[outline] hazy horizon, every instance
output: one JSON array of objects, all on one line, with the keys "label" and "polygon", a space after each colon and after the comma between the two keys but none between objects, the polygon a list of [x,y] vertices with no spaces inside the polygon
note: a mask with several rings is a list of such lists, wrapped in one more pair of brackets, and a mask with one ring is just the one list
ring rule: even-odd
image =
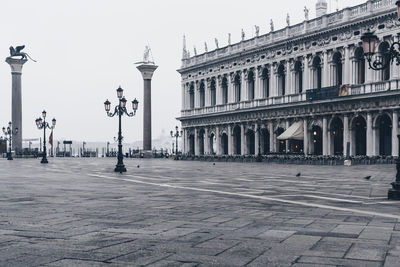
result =
[{"label": "hazy horizon", "polygon": [[[248,40],[254,36],[254,25],[260,26],[260,35],[269,32],[270,19],[274,20],[276,30],[286,27],[286,13],[290,14],[292,25],[302,22],[304,18],[304,5],[310,9],[310,19],[315,17],[315,0],[274,2],[257,0],[251,0],[239,5],[228,0],[195,2],[180,0],[138,2],[140,1],[118,0],[114,1],[96,0],[79,1],[75,0],[63,1],[41,0],[34,1],[20,0],[16,6],[15,1],[1,0],[0,7],[4,12],[0,18],[0,27],[2,34],[0,42],[0,83],[2,102],[0,116],[0,128],[8,123],[11,117],[11,80],[10,67],[4,60],[9,54],[9,46],[27,45],[24,51],[39,62],[29,62],[24,65],[22,79],[23,111],[23,139],[39,138],[43,133],[35,128],[35,120],[45,108],[49,118],[57,118],[57,126],[54,133],[56,139],[88,140],[110,140],[117,134],[118,118],[108,118],[104,110],[103,102],[108,99],[115,105],[117,100],[115,90],[121,85],[129,102],[136,97],[139,102],[139,109],[136,116],[132,118],[123,117],[123,134],[127,142],[141,141],[142,137],[143,103],[143,80],[134,63],[142,60],[145,46],[150,45],[155,62],[159,67],[153,76],[152,89],[152,117],[153,139],[160,135],[162,129],[167,133],[180,123],[174,119],[180,115],[181,103],[181,89],[180,76],[176,71],[181,65],[183,35],[186,35],[188,49],[192,56],[195,45],[199,54],[203,53],[205,40],[210,51],[215,49],[214,38],[218,38],[220,47],[226,46],[228,33],[232,33],[232,43],[239,42],[242,27]],[[339,8],[367,2],[360,0],[343,0],[338,3]],[[335,9],[332,3],[331,11]]]}]

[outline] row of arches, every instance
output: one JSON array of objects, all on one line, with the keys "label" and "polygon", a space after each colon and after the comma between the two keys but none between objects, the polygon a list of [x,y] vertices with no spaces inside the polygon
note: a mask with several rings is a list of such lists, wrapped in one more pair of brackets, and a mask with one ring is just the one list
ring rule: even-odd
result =
[{"label": "row of arches", "polygon": [[[330,80],[323,83],[323,61],[322,54],[318,53],[313,56],[311,64],[311,72],[309,88],[303,88],[304,72],[304,64],[302,59],[297,59],[294,63],[293,73],[294,83],[291,85],[294,86],[294,92],[301,93],[307,89],[315,89],[322,88],[324,83],[333,86],[337,86],[343,84],[344,70],[344,56],[340,50],[333,53],[330,64],[329,77],[325,77]],[[271,85],[270,79],[271,75],[269,68],[264,68],[261,73],[260,79],[261,85],[261,98],[267,98],[271,96],[271,86],[276,87],[278,96],[286,95],[288,91],[287,76],[286,62],[280,62],[277,67],[276,74],[277,83]],[[354,84],[364,84],[366,80],[366,63],[362,47],[357,47],[352,57],[353,71],[352,75]],[[189,107],[192,109],[197,106],[201,108],[206,105],[206,89],[205,82],[201,81],[198,88],[199,92],[198,106],[195,102],[195,86],[192,82],[189,87]],[[236,73],[232,79],[233,91],[232,102],[238,102],[243,101],[242,88],[242,73]],[[254,69],[250,69],[247,74],[247,93],[246,100],[251,100],[255,99],[255,84],[256,74]],[[229,100],[228,78],[226,76],[222,78],[221,86],[222,92],[222,104],[227,104]],[[210,105],[215,106],[217,102],[216,87],[216,80],[212,77],[210,85]],[[379,72],[377,79],[383,81],[390,79],[390,67]],[[390,44],[386,41],[382,41],[378,47],[380,53],[385,54],[390,48]],[[382,60],[384,64],[391,59],[384,56]]]},{"label": "row of arches", "polygon": [[[257,155],[260,148],[260,154],[277,153],[303,153],[304,141],[293,140],[287,141],[277,140],[276,137],[282,134],[286,130],[282,127],[277,127],[272,134],[267,128],[261,128],[258,143],[256,140],[256,130],[249,128],[242,134],[243,128],[238,125],[233,127],[231,134],[231,144],[229,144],[228,132],[222,132],[219,139],[219,144],[214,133],[207,136],[203,128],[198,133],[198,146],[196,147],[194,134],[189,135],[189,154],[195,154],[197,148],[199,155],[219,153],[225,155]],[[374,132],[372,144],[367,144],[367,120],[365,116],[361,115],[353,117],[349,124],[350,149],[349,153],[352,155],[367,155],[367,145],[374,146],[375,155],[385,155],[387,156],[392,154],[392,119],[389,114],[384,113],[377,116],[373,122],[372,128]],[[316,124],[312,124],[307,131],[309,136],[308,141],[309,150],[307,154],[318,155],[322,155],[324,142],[329,142],[329,155],[345,155],[346,144],[344,144],[344,124],[341,117],[333,117],[328,124],[328,133],[327,140],[324,140],[322,125]],[[209,151],[205,151],[206,141],[209,146]]]}]

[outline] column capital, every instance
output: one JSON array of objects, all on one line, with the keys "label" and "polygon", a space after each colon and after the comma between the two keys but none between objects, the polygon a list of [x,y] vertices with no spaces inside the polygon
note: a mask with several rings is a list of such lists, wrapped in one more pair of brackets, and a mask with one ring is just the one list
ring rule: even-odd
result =
[{"label": "column capital", "polygon": [[155,71],[158,67],[158,66],[151,64],[144,64],[137,66],[137,68],[141,73],[143,77],[144,80],[151,80],[153,75]]},{"label": "column capital", "polygon": [[24,64],[29,60],[25,59],[17,59],[9,57],[7,57],[5,61],[6,62],[10,65],[11,69],[11,72],[14,74],[22,74],[22,68]]}]

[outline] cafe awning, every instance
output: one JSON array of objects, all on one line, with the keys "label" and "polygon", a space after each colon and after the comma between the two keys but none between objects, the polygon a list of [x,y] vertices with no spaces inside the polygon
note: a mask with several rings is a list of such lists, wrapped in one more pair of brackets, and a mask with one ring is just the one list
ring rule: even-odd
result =
[{"label": "cafe awning", "polygon": [[295,122],[284,132],[279,136],[276,138],[279,140],[303,140],[304,138],[304,133],[303,122]]}]

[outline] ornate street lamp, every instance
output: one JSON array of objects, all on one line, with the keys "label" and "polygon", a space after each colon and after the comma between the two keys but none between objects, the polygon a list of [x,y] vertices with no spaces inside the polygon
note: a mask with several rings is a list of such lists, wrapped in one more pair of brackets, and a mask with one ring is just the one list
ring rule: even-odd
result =
[{"label": "ornate street lamp", "polygon": [[175,142],[176,146],[175,151],[175,160],[178,160],[179,159],[178,154],[178,138],[182,137],[183,135],[183,131],[181,130],[182,131],[177,130],[179,129],[177,125],[175,128],[175,134],[174,131],[170,131],[171,138],[172,137],[176,139]]},{"label": "ornate street lamp", "polygon": [[7,160],[13,160],[12,155],[12,140],[13,136],[18,134],[18,130],[17,126],[13,131],[12,126],[12,122],[9,122],[8,126],[7,128],[3,127],[2,130],[5,136],[4,140],[9,141],[9,149],[7,153]]},{"label": "ornate street lamp", "polygon": [[46,123],[46,118],[47,112],[44,110],[42,113],[43,120],[41,117],[40,117],[35,120],[37,128],[40,130],[43,129],[43,137],[44,135],[43,142],[43,156],[41,162],[43,164],[47,164],[48,162],[47,158],[46,141],[46,128],[52,130],[55,128],[56,124],[56,119],[54,118],[53,117],[51,126],[47,121]]},{"label": "ornate street lamp", "polygon": [[104,103],[105,111],[109,117],[113,117],[117,114],[118,114],[119,120],[118,143],[118,161],[116,166],[114,170],[116,172],[122,173],[127,171],[125,166],[123,163],[122,145],[122,141],[123,137],[122,138],[121,122],[121,118],[123,114],[127,115],[128,117],[132,117],[135,115],[138,108],[138,103],[139,103],[136,99],[136,97],[132,102],[132,106],[133,112],[129,113],[128,112],[126,106],[127,101],[123,95],[123,90],[120,86],[116,91],[117,91],[117,96],[119,100],[119,105],[115,106],[114,113],[110,112],[111,108],[111,102],[108,101],[108,98]]},{"label": "ornate street lamp", "polygon": [[[381,70],[389,68],[391,64],[395,61],[397,65],[400,65],[400,42],[394,42],[387,51],[381,52],[375,52],[377,42],[378,38],[374,33],[369,31],[363,34],[361,38],[364,54],[368,62],[370,68],[374,70]],[[396,1],[398,19],[400,22],[400,1]]]}]

